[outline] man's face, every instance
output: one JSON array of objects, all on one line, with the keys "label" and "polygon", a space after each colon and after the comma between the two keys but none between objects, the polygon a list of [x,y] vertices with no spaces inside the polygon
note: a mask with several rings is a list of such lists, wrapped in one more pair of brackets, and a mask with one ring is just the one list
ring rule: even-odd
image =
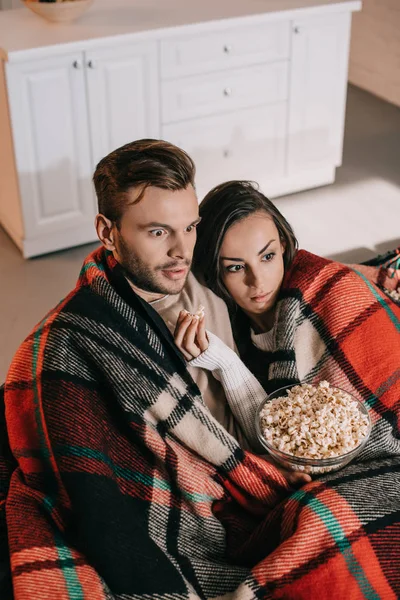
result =
[{"label": "man's face", "polygon": [[[130,281],[137,292],[148,301],[155,299],[157,295],[176,294],[181,291],[189,274],[196,238],[196,227],[199,221],[198,203],[194,188],[190,185],[185,190],[171,191],[151,186],[147,188],[141,200],[127,209],[121,220],[119,230],[114,224],[113,229],[115,248],[113,252],[116,259],[124,268]],[[137,190],[132,190],[132,201],[138,194]]]}]

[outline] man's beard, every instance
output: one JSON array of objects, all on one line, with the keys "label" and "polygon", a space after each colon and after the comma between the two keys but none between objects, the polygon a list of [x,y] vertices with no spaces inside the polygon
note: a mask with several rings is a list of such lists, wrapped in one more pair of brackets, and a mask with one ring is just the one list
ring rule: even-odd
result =
[{"label": "man's beard", "polygon": [[187,267],[188,269],[187,276],[192,262],[187,260],[179,262],[172,260],[151,270],[141,259],[133,255],[131,251],[126,246],[121,239],[119,251],[120,259],[120,263],[124,270],[124,274],[134,286],[146,292],[160,294],[178,294],[184,286],[188,276],[181,280],[162,283],[157,279],[156,274],[163,270]]}]

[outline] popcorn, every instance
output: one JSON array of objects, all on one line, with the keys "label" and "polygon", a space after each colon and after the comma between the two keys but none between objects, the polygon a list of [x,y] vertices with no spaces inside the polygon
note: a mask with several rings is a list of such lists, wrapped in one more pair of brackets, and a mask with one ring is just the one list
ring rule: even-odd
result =
[{"label": "popcorn", "polygon": [[400,302],[400,290],[392,290],[384,289],[385,293],[391,297],[394,301],[399,302]]},{"label": "popcorn", "polygon": [[204,306],[200,304],[196,312],[197,313],[191,313],[185,309],[183,309],[183,310],[185,313],[190,314],[194,317],[196,317],[196,315],[199,319],[205,316],[205,310]]},{"label": "popcorn", "polygon": [[203,305],[200,304],[196,313],[194,314],[196,315],[200,318],[204,317],[205,313],[205,309]]},{"label": "popcorn", "polygon": [[265,404],[260,413],[260,428],[263,436],[271,446],[285,453],[304,458],[321,459],[341,456],[349,452],[358,446],[368,434],[369,428],[369,417],[361,412],[357,403],[350,394],[332,386],[326,381],[321,381],[317,387],[309,384],[297,385],[290,389],[287,396],[276,398]]}]

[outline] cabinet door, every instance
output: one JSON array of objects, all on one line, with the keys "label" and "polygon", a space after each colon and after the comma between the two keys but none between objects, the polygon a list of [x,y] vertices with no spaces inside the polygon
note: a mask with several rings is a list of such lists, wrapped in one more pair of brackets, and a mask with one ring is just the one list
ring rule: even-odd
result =
[{"label": "cabinet door", "polygon": [[330,165],[334,167],[341,165],[346,97],[351,15],[348,13],[293,21],[290,94],[288,162],[288,175],[294,175],[301,171]]},{"label": "cabinet door", "polygon": [[[90,155],[89,133],[82,57],[80,52],[7,66],[7,78],[16,162],[18,171],[26,240],[28,244],[36,240],[35,250],[25,252],[26,255],[41,253],[93,240],[95,236],[93,224],[94,212],[94,198],[91,185],[92,165]],[[65,242],[59,242],[62,231],[65,236]],[[40,238],[45,242],[42,248]]]},{"label": "cabinet door", "polygon": [[196,167],[196,184],[199,200],[214,186],[225,181],[235,179],[247,179],[256,181],[267,195],[271,182],[282,179],[284,171],[284,161],[287,103],[279,103],[270,106],[243,110],[228,114],[196,119],[175,124],[165,125],[162,132],[163,138],[185,149],[194,160]]},{"label": "cabinet door", "polygon": [[157,42],[126,44],[88,52],[86,57],[89,109],[92,138],[92,151],[95,165],[103,157],[111,151],[135,139],[159,137],[159,98]]}]

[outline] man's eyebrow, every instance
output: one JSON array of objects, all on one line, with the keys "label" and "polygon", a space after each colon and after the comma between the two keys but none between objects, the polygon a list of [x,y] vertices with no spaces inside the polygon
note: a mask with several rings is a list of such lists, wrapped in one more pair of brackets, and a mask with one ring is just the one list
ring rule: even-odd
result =
[{"label": "man's eyebrow", "polygon": [[[158,222],[150,222],[145,224],[139,225],[140,229],[157,228],[162,228],[167,230],[171,232],[174,229],[169,225],[164,223]],[[200,217],[188,225],[186,227],[194,226],[199,224],[201,220],[201,217]]]},{"label": "man's eyebrow", "polygon": [[[220,258],[221,260],[238,261],[244,262],[244,260],[243,258],[233,257],[229,257],[221,256]],[[275,240],[271,240],[258,252],[258,256],[259,256],[265,252],[268,248]]]}]

